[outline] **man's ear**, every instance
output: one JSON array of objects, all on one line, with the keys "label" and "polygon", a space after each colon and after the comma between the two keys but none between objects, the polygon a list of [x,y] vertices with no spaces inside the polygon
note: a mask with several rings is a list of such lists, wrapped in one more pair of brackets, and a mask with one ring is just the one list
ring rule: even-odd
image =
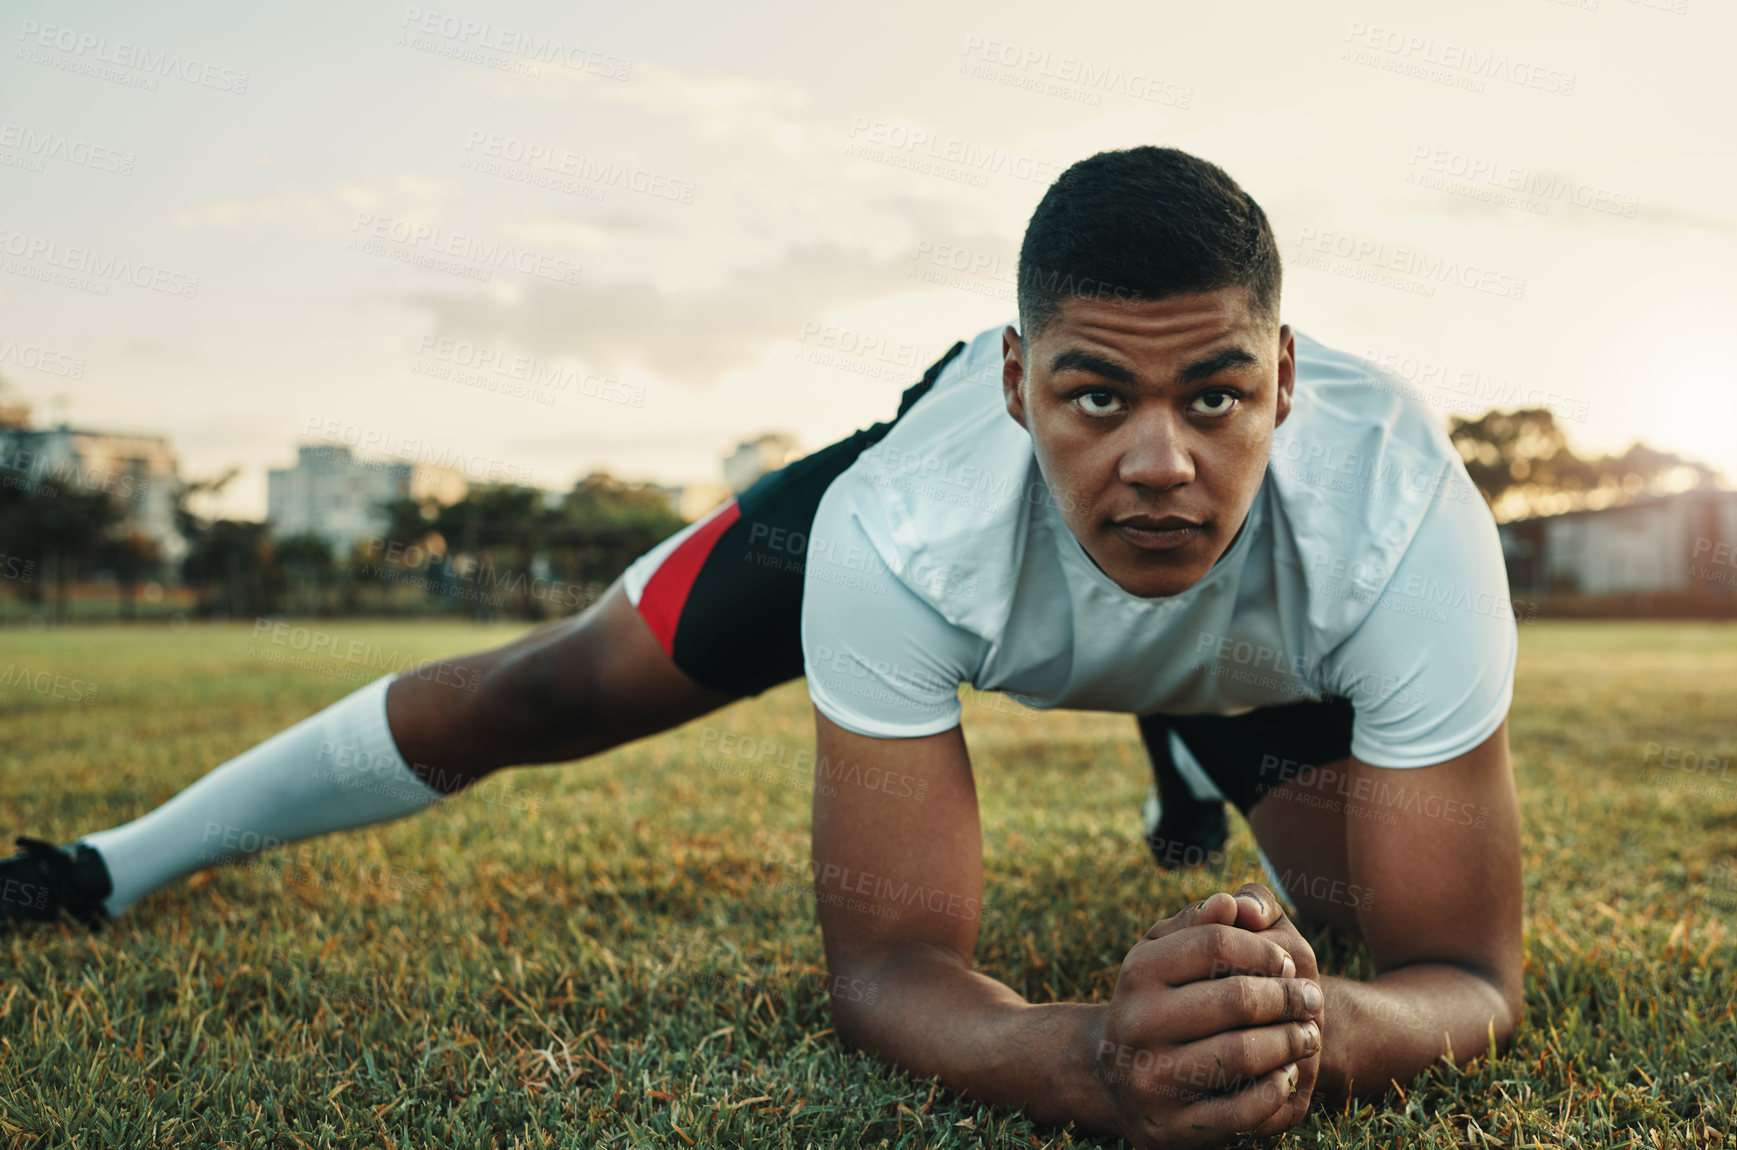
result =
[{"label": "man's ear", "polygon": [[1281,325],[1279,332],[1279,352],[1275,417],[1275,428],[1282,424],[1291,412],[1295,378],[1295,350],[1294,335],[1289,325]]},{"label": "man's ear", "polygon": [[1019,333],[1012,325],[1008,325],[1003,331],[1003,350],[1004,358],[1002,383],[1006,407],[1010,416],[1029,432],[1029,427],[1022,390],[1024,375]]}]

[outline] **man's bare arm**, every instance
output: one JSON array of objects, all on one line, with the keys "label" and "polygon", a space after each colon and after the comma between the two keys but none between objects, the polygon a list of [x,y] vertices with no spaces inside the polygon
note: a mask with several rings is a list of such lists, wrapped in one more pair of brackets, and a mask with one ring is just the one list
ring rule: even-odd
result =
[{"label": "man's bare arm", "polygon": [[817,714],[818,760],[830,766],[814,803],[813,856],[818,910],[833,984],[853,989],[832,999],[835,1023],[841,1039],[994,1105],[1022,1106],[1038,1121],[1120,1134],[1140,1145],[1212,1145],[1275,1120],[1292,1122],[1301,1109],[1287,1098],[1304,1060],[1313,1080],[1319,1040],[1319,1007],[1281,945],[1235,926],[1237,904],[1222,894],[1150,930],[1129,952],[1110,1005],[1030,1004],[1008,987],[971,969],[982,895],[981,831],[968,757],[958,728],[927,738],[888,740],[855,735]]},{"label": "man's bare arm", "polygon": [[[1492,1031],[1499,1049],[1507,1046],[1522,1015],[1522,892],[1518,810],[1504,722],[1484,743],[1462,756],[1424,769],[1383,769],[1350,759],[1349,791],[1365,816],[1346,818],[1346,856],[1349,890],[1368,892],[1356,909],[1357,925],[1368,944],[1376,976],[1367,982],[1328,976],[1321,979],[1328,1000],[1319,1092],[1327,1101],[1381,1096],[1395,1080],[1403,1084],[1449,1051],[1459,1064],[1488,1050]],[[1262,922],[1245,915],[1242,924],[1255,930],[1281,923],[1275,902]]]}]

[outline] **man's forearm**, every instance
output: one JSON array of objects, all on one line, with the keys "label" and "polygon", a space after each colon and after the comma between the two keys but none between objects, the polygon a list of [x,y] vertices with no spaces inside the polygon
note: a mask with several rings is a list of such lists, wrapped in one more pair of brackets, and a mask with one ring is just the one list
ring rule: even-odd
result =
[{"label": "man's forearm", "polygon": [[851,995],[834,994],[833,1013],[840,1037],[917,1075],[935,1075],[952,1088],[990,1104],[1023,1108],[1033,1120],[1060,1127],[1071,1121],[1093,1132],[1116,1132],[1105,1082],[1096,1074],[1096,1054],[1106,1007],[1073,1003],[1033,1005],[1005,985],[969,969],[939,949],[913,949],[886,956],[874,964],[848,972]]},{"label": "man's forearm", "polygon": [[1458,1062],[1487,1050],[1492,1025],[1499,1046],[1505,1046],[1518,1021],[1501,992],[1489,981],[1465,969],[1445,965],[1421,964],[1395,970],[1367,982],[1328,976],[1320,979],[1326,998],[1322,1059],[1317,1094],[1325,1103],[1342,1102],[1349,1097],[1380,1097],[1395,1079],[1403,1085],[1450,1050]]}]

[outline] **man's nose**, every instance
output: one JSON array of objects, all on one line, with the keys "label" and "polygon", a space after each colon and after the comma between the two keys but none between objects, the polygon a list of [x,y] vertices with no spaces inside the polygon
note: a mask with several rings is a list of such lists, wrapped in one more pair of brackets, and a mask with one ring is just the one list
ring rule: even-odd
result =
[{"label": "man's nose", "polygon": [[1132,422],[1124,428],[1128,438],[1119,461],[1118,476],[1123,482],[1157,490],[1165,490],[1193,481],[1195,469],[1185,430],[1179,427],[1173,414],[1158,412],[1148,418]]}]

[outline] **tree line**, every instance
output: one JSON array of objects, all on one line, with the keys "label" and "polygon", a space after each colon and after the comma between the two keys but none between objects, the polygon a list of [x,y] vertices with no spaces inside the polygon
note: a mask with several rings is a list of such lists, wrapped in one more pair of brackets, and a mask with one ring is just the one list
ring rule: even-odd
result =
[{"label": "tree line", "polygon": [[[193,594],[192,613],[202,617],[245,618],[271,614],[456,614],[476,618],[545,619],[578,612],[595,600],[632,560],[684,526],[659,489],[593,473],[552,503],[540,489],[510,484],[473,487],[462,500],[445,506],[402,498],[381,506],[381,532],[341,554],[316,534],[273,538],[270,523],[202,517],[193,506],[234,479],[234,471],[213,479],[180,482],[174,498],[176,528],[186,543],[185,554],[172,565],[157,543],[131,523],[121,497],[48,477],[0,484],[0,582],[38,618],[65,622],[75,614],[71,589],[80,582],[113,579],[123,619],[136,615],[140,586],[177,581]],[[1625,503],[1651,493],[1716,486],[1720,478],[1712,468],[1638,443],[1617,455],[1579,455],[1547,408],[1531,408],[1450,419],[1449,436],[1498,519]]]},{"label": "tree line", "polygon": [[461,501],[445,505],[400,499],[380,505],[381,531],[341,553],[320,535],[273,536],[270,523],[202,516],[194,509],[202,497],[217,494],[235,475],[180,483],[174,495],[175,527],[187,546],[177,562],[130,520],[125,499],[50,477],[0,485],[0,583],[38,619],[67,622],[77,614],[75,585],[113,580],[122,619],[138,614],[141,587],[178,583],[192,596],[191,615],[210,618],[246,618],[272,614],[456,614],[478,619],[507,618],[538,620],[574,613],[593,602],[633,559],[685,525],[657,488],[593,473],[552,503],[541,489],[509,484],[474,487]]}]

